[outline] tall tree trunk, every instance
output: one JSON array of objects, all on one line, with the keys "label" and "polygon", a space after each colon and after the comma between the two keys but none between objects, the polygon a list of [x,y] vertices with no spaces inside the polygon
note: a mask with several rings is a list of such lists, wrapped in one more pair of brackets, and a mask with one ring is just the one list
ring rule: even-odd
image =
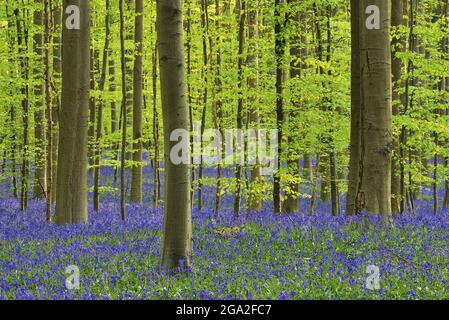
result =
[{"label": "tall tree trunk", "polygon": [[201,130],[200,155],[200,159],[197,191],[198,189],[198,210],[200,211],[203,206],[203,136],[205,129],[206,116],[207,112],[208,94],[208,80],[209,62],[207,50],[207,40],[209,36],[208,6],[208,0],[201,0],[201,15],[202,39],[203,61],[203,105],[200,132]]},{"label": "tall tree trunk", "polygon": [[[116,82],[115,74],[116,76],[115,62],[112,49],[110,49],[109,52],[110,56],[108,64],[109,64],[109,92],[114,93],[115,93],[116,89],[116,85],[115,80]],[[111,133],[113,134],[118,131],[117,104],[115,100],[116,99],[112,100],[110,104],[111,116]],[[116,148],[113,149],[116,150]]]},{"label": "tall tree trunk", "polygon": [[[221,72],[221,53],[220,44],[221,40],[220,35],[220,5],[219,0],[215,0],[215,21],[216,43],[217,43],[216,48],[215,79],[214,97],[214,122],[215,128],[220,132],[222,137],[223,137],[222,119],[223,115],[222,108],[222,100],[221,96],[222,88],[222,83],[220,74]],[[221,159],[218,159],[217,168],[216,188],[215,197],[215,208],[214,212],[216,216],[220,209],[221,202],[222,184],[222,172],[223,150],[223,143],[221,140],[221,155]]]},{"label": "tall tree trunk", "polygon": [[[42,75],[43,55],[43,35],[41,30],[40,30],[33,35],[33,49],[36,56],[36,66],[34,69],[34,76],[36,83],[34,87],[35,104],[34,119],[35,124],[34,131],[35,138],[34,167],[33,198],[44,198],[46,194],[46,169],[44,158],[45,160],[45,131],[44,127],[45,111],[43,102],[44,84]],[[34,12],[34,25],[41,29],[43,27],[43,19],[42,8],[43,0],[35,0],[36,5],[38,5]]]},{"label": "tall tree trunk", "polygon": [[[329,137],[329,147],[331,151],[329,153],[330,185],[331,197],[332,211],[332,215],[337,216],[340,214],[340,207],[339,194],[337,180],[337,165],[334,141],[334,133],[331,128],[331,131]],[[331,19],[332,13],[332,9],[329,4],[326,8],[326,23],[327,37],[326,62],[331,66],[332,40]],[[329,94],[326,99],[332,104],[331,92],[329,90]],[[329,68],[328,74],[330,80],[332,75],[332,70]],[[330,85],[329,80],[327,83],[327,87],[331,86]],[[336,112],[339,112],[338,106]],[[328,110],[331,112],[335,112],[336,111]]]},{"label": "tall tree trunk", "polygon": [[[88,155],[89,167],[88,171],[90,176],[93,172],[94,161],[95,147],[95,135],[96,113],[97,112],[96,97],[91,95],[89,99],[89,117],[88,140]],[[94,49],[91,43],[92,49],[91,47],[90,66],[90,91],[93,93],[96,89],[96,78],[95,80],[97,70],[96,65],[97,58],[98,54],[98,50]]]},{"label": "tall tree trunk", "polygon": [[375,214],[381,213],[384,217],[384,221],[388,224],[391,218],[391,152],[392,142],[391,131],[392,99],[391,76],[391,55],[390,34],[391,0],[364,0],[362,7],[363,13],[371,5],[379,7],[379,28],[369,29],[365,26],[362,30],[361,47],[362,95],[362,139],[361,143],[362,175],[362,182],[358,191],[357,204],[357,211],[365,210],[370,213]]},{"label": "tall tree trunk", "polygon": [[[50,59],[50,50],[49,45],[45,47],[44,61],[45,89],[46,117],[47,115],[47,130],[46,134],[47,142],[46,165],[46,170],[47,174],[46,179],[46,221],[50,222],[52,217],[51,214],[52,201],[53,169],[53,121],[52,117],[53,113],[52,106],[51,90]],[[44,0],[45,3],[44,8],[45,41],[45,43],[50,44],[51,42],[51,26],[50,5],[49,0]]]},{"label": "tall tree trunk", "polygon": [[[290,56],[291,60],[290,65],[290,79],[301,78],[301,69],[302,63],[300,62],[301,56],[302,36],[299,34],[292,36],[290,47]],[[282,206],[282,211],[286,213],[296,213],[298,210],[298,204],[299,184],[295,178],[291,178],[291,180],[288,184],[288,188],[289,192],[286,192],[286,198]],[[290,150],[287,162],[287,167],[290,177],[294,177],[299,174],[299,155],[297,155],[296,150]],[[295,25],[299,25],[301,18],[301,12],[297,11],[294,15],[292,21]],[[289,6],[290,4],[289,10],[296,10],[293,6],[295,2],[292,0],[288,0]],[[298,107],[294,101],[293,102],[295,109]],[[285,145],[289,145],[288,140]]]},{"label": "tall tree trunk", "polygon": [[52,176],[53,184],[52,182],[51,200],[53,204],[56,202],[56,184],[58,151],[59,131],[59,117],[61,101],[61,92],[55,88],[60,88],[62,68],[62,56],[61,19],[62,21],[61,12],[61,4],[57,3],[53,9],[53,80],[55,84],[52,114],[53,125],[52,146],[52,157],[53,161],[52,170]]},{"label": "tall tree trunk", "polygon": [[121,68],[122,74],[121,78],[122,90],[121,115],[122,127],[121,165],[120,174],[120,191],[121,217],[124,221],[126,217],[126,200],[125,179],[126,157],[127,132],[128,102],[127,103],[128,97],[126,79],[127,70],[126,65],[127,61],[125,51],[125,32],[124,9],[123,0],[120,0],[119,4],[120,18],[120,35],[121,57]]},{"label": "tall tree trunk", "polygon": [[[126,0],[126,11],[124,11],[124,24],[125,46],[125,56],[126,78],[126,104],[125,113],[127,118],[126,122],[130,127],[132,124],[133,118],[132,114],[133,110],[133,69],[134,45],[134,24],[130,23],[135,12],[134,5],[136,0]],[[132,160],[133,151],[127,147],[126,152],[126,160]]]},{"label": "tall tree trunk", "polygon": [[[239,90],[237,116],[237,130],[241,130],[243,127],[243,88],[244,76],[243,72],[244,57],[243,57],[245,45],[245,33],[246,5],[246,0],[240,0],[239,17],[239,23],[238,40],[239,44],[238,55],[238,88]],[[234,201],[234,214],[237,218],[240,214],[240,208],[242,180],[242,166],[239,160],[237,160],[235,176],[236,180],[236,191]],[[241,152],[244,152],[244,150],[240,150],[240,143],[237,143],[237,159],[239,159]]]},{"label": "tall tree trunk", "polygon": [[193,208],[194,196],[194,187],[193,183],[195,180],[195,167],[193,159],[193,141],[194,137],[193,132],[194,128],[193,117],[193,108],[191,82],[191,77],[192,69],[191,64],[192,34],[191,30],[192,20],[192,0],[187,0],[187,14],[186,29],[187,39],[186,43],[187,55],[187,91],[188,99],[187,97],[189,117],[190,141],[190,150],[191,172],[190,176],[191,182],[192,187],[190,193],[191,208]]},{"label": "tall tree trunk", "polygon": [[156,39],[153,50],[152,55],[152,85],[153,93],[152,91],[153,113],[153,126],[154,148],[154,155],[153,178],[153,207],[156,208],[160,197],[160,183],[159,160],[160,156],[159,147],[159,115],[157,107],[157,39]]},{"label": "tall tree trunk", "polygon": [[[396,35],[392,41],[392,70],[393,92],[392,101],[393,99],[392,114],[395,116],[400,114],[401,98],[399,91],[402,86],[401,76],[403,64],[401,59],[397,54],[404,51],[405,47],[405,42],[403,37]],[[392,198],[392,213],[399,213],[401,210],[400,202],[401,196],[401,184],[405,182],[401,180],[400,167],[400,136],[393,136],[392,176],[391,188]],[[404,0],[396,0],[392,2],[392,16],[391,20],[392,28],[395,28],[396,33],[400,33],[400,27],[405,25],[403,16],[404,14]]]},{"label": "tall tree trunk", "polygon": [[142,88],[143,48],[143,34],[144,30],[143,13],[143,0],[135,0],[135,44],[136,48],[134,61],[133,98],[133,160],[134,164],[132,168],[131,191],[130,200],[133,202],[142,203]]},{"label": "tall tree trunk", "polygon": [[166,0],[157,2],[157,26],[160,74],[161,94],[164,124],[165,173],[164,214],[163,242],[162,247],[161,265],[170,270],[176,267],[189,266],[191,262],[192,248],[192,236],[189,169],[188,165],[183,163],[176,165],[170,160],[170,150],[176,142],[170,141],[170,135],[173,130],[178,129],[188,130],[188,120],[186,104],[184,53],[182,17],[182,0]]},{"label": "tall tree trunk", "polygon": [[275,0],[275,6],[274,10],[275,16],[275,48],[276,70],[276,124],[278,132],[278,157],[277,170],[274,175],[273,190],[273,196],[274,212],[277,213],[281,212],[280,183],[281,161],[282,155],[283,133],[284,110],[283,91],[283,63],[285,52],[285,37],[283,25],[284,23],[281,17],[281,8],[282,0]]},{"label": "tall tree trunk", "polygon": [[[248,27],[249,47],[247,61],[249,67],[254,69],[254,76],[248,79],[248,86],[251,93],[251,101],[248,103],[251,105],[250,116],[250,120],[256,131],[257,142],[261,139],[259,131],[260,129],[260,118],[258,104],[258,94],[257,92],[259,84],[259,72],[258,74],[259,64],[258,40],[259,34],[259,9],[255,2],[249,5],[248,20]],[[256,163],[251,167],[250,178],[251,179],[249,191],[249,206],[250,210],[258,211],[262,211],[262,206],[261,197],[257,194],[261,187],[262,178],[261,173],[261,168],[258,155],[256,155]]]},{"label": "tall tree trunk", "polygon": [[313,215],[314,213],[314,208],[316,200],[317,192],[318,177],[318,173],[320,170],[320,162],[321,164],[320,154],[318,153],[316,158],[315,175],[312,175],[312,179],[311,181],[312,187],[311,185],[312,190],[309,208],[309,215]]},{"label": "tall tree trunk", "polygon": [[[7,32],[8,48],[8,55],[9,75],[10,77],[8,94],[12,96],[15,94],[15,90],[13,89],[13,85],[14,81],[17,77],[17,70],[16,66],[14,62],[14,48],[15,40],[13,34],[14,27],[15,27],[13,18],[12,13],[9,12],[9,4],[7,1],[5,7],[6,14],[8,18]],[[10,108],[9,114],[10,118],[9,119],[11,126],[11,147],[9,151],[10,157],[10,166],[11,174],[12,192],[14,198],[18,198],[16,158],[16,151],[17,147],[16,140],[17,135],[16,128],[16,116],[15,107],[13,104]]]},{"label": "tall tree trunk", "polygon": [[90,6],[88,1],[76,0],[63,0],[64,21],[71,18],[67,12],[67,7],[73,5],[79,8],[80,16],[79,30],[67,28],[67,23],[63,23],[62,37],[63,41],[62,86],[62,95],[60,119],[57,177],[56,214],[55,223],[60,224],[68,224],[86,222],[88,217],[87,206],[87,134],[89,95],[90,27]]},{"label": "tall tree trunk", "polygon": [[360,183],[360,165],[361,133],[361,77],[360,44],[360,29],[363,28],[361,13],[361,0],[351,0],[351,120],[350,143],[350,160],[349,165],[348,188],[346,199],[346,214],[350,215],[356,213],[356,197],[358,193],[358,187]]},{"label": "tall tree trunk", "polygon": [[[103,121],[102,123],[104,101],[100,100],[98,104],[97,124],[96,133],[95,145],[94,170],[94,187],[93,198],[94,210],[98,212],[99,206],[99,187],[101,167],[101,143],[102,131]],[[105,41],[103,50],[102,65],[101,74],[99,82],[98,90],[103,93],[106,80],[106,76],[108,60],[109,51],[110,19],[110,0],[105,0],[106,13],[105,20]]]},{"label": "tall tree trunk", "polygon": [[[406,151],[408,154],[409,166],[412,165],[411,149],[406,146],[408,136],[411,135],[411,130],[408,130],[404,124],[401,128],[400,144],[399,149],[401,162],[400,167],[401,192],[400,205],[400,212],[403,213],[405,209],[405,203],[411,213],[414,211],[414,203],[412,189],[413,184],[411,170],[408,173],[407,186],[405,179],[405,169]],[[403,113],[406,114],[413,107],[414,99],[414,91],[413,87],[415,87],[416,81],[414,73],[415,68],[413,60],[409,59],[407,63],[404,99],[404,108]],[[415,15],[419,1],[415,0],[409,0],[409,25],[408,48],[409,52],[418,52],[419,48],[417,38],[415,34],[416,20]]]},{"label": "tall tree trunk", "polygon": [[[120,131],[121,121],[121,117],[118,117],[117,112],[117,104],[115,99],[110,102],[111,114],[111,132],[114,137],[116,132]],[[116,89],[116,68],[112,47],[110,51],[109,68],[109,92],[115,93]],[[112,158],[118,161],[119,157],[119,148],[120,144],[115,140],[112,144]],[[115,164],[114,169],[113,180],[115,185],[117,181],[117,176],[118,166]]]},{"label": "tall tree trunk", "polygon": [[16,20],[17,38],[18,52],[20,64],[21,78],[23,82],[21,86],[22,101],[21,99],[22,113],[23,139],[23,147],[21,171],[21,210],[26,212],[28,201],[28,186],[29,164],[28,154],[29,146],[29,134],[28,130],[29,124],[29,86],[28,82],[29,78],[29,61],[27,56],[28,46],[28,33],[29,31],[26,23],[27,19],[27,10],[23,8],[22,17],[20,17],[20,10],[16,8],[15,12]]},{"label": "tall tree trunk", "polygon": [[[442,207],[446,209],[449,207],[449,176],[446,175],[444,181],[444,195]],[[443,11],[443,16],[446,20],[446,22],[442,24],[442,27],[448,30],[449,24],[448,15],[449,17],[449,0],[445,0]],[[449,50],[449,35],[447,35],[442,42],[443,51],[448,58]],[[442,89],[446,91],[447,95],[449,91],[449,76],[445,78],[445,88]],[[444,163],[446,169],[449,165],[449,158],[445,156]],[[445,112],[446,118],[449,114],[449,110],[447,108]]]}]

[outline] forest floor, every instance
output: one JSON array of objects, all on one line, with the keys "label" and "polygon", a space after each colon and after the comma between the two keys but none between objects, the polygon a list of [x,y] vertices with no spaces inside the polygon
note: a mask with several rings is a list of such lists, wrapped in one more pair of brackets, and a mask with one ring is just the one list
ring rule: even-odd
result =
[{"label": "forest floor", "polygon": [[[327,209],[320,209],[311,217],[300,214],[285,216],[275,216],[269,212],[252,213],[240,220],[233,220],[231,212],[223,211],[214,219],[210,211],[193,212],[194,231],[193,241],[194,247],[193,266],[189,272],[170,277],[157,268],[160,250],[160,232],[163,220],[163,208],[154,209],[144,205],[128,205],[126,222],[120,220],[118,202],[102,203],[101,210],[96,214],[89,206],[89,223],[85,225],[61,226],[45,223],[45,206],[43,202],[31,201],[27,214],[20,212],[17,200],[1,199],[0,204],[0,299],[247,299],[434,299],[449,298],[447,287],[449,279],[449,216],[446,212],[435,216],[425,205],[418,209],[416,216],[409,215],[395,216],[393,229],[384,230],[372,216],[373,224],[371,228],[361,227],[360,218],[332,217]],[[67,289],[66,280],[71,274],[65,273],[67,266],[78,266],[80,274],[79,289]],[[373,280],[379,267],[379,290]]]}]

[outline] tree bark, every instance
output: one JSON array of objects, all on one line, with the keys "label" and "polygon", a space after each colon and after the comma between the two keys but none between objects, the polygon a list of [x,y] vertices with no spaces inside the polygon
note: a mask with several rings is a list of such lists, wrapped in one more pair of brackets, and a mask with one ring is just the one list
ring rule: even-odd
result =
[{"label": "tree bark", "polygon": [[[61,21],[61,5],[59,2],[53,9],[53,81],[55,84],[55,88],[59,88],[61,82],[62,62]],[[52,184],[51,199],[53,205],[56,201],[56,184],[58,151],[59,129],[59,117],[61,101],[61,93],[58,89],[53,89],[57,92],[54,92],[52,115],[53,125],[52,146],[52,157],[53,161],[52,170],[52,178],[53,182]]]},{"label": "tree bark", "polygon": [[[243,53],[245,46],[245,31],[246,9],[246,0],[240,0],[239,17],[239,23],[238,40],[239,44],[238,55],[238,87],[239,91],[237,114],[237,129],[241,130],[243,127],[243,83],[244,82],[243,75],[244,60]],[[235,174],[236,182],[236,191],[234,201],[234,214],[237,218],[240,214],[241,188],[242,188],[242,165],[237,161]],[[236,152],[238,155],[245,150],[240,150],[238,146]]]},{"label": "tree bark", "polygon": [[170,150],[176,142],[170,141],[170,135],[173,130],[178,129],[188,130],[188,120],[186,104],[184,53],[182,15],[182,0],[157,0],[157,22],[160,78],[164,128],[165,170],[165,194],[164,221],[161,265],[170,270],[176,267],[186,267],[190,265],[192,252],[192,236],[189,168],[187,164],[175,165],[170,159]]},{"label": "tree bark", "polygon": [[282,156],[283,130],[284,112],[283,89],[283,63],[285,52],[285,37],[283,27],[283,22],[281,18],[281,8],[282,0],[275,0],[275,31],[275,48],[276,70],[276,82],[275,86],[276,90],[276,125],[278,132],[278,157],[277,170],[274,175],[273,190],[273,196],[274,212],[277,213],[281,212],[280,183],[281,160]]},{"label": "tree bark", "polygon": [[[248,36],[250,41],[247,60],[248,66],[254,70],[254,76],[248,79],[248,86],[251,93],[250,110],[250,120],[255,128],[256,132],[257,140],[258,142],[260,138],[259,129],[260,131],[260,118],[258,104],[258,96],[257,92],[259,84],[259,72],[258,74],[259,64],[258,40],[259,34],[259,9],[256,5],[256,3],[249,4],[248,21]],[[250,192],[249,209],[256,211],[262,211],[262,203],[259,194],[260,188],[262,188],[262,184],[261,167],[259,161],[259,157],[256,157],[256,163],[251,167],[250,178]]]},{"label": "tree bark", "polygon": [[156,39],[153,50],[152,55],[152,85],[153,93],[152,91],[153,113],[153,123],[154,155],[153,178],[153,207],[157,208],[160,196],[160,183],[159,160],[160,156],[159,145],[159,114],[157,106],[157,39]]},{"label": "tree bark", "polygon": [[39,198],[42,199],[46,197],[46,180],[45,151],[45,130],[44,126],[45,112],[43,100],[44,87],[42,66],[44,58],[43,55],[43,36],[42,32],[43,22],[43,17],[42,8],[43,0],[35,0],[35,3],[39,6],[34,13],[34,25],[40,28],[33,36],[33,49],[37,59],[34,71],[34,76],[37,83],[34,88],[35,104],[34,120],[35,124],[34,133],[35,137],[34,168],[33,199]]},{"label": "tree bark", "polygon": [[22,95],[21,105],[22,109],[23,142],[23,147],[21,171],[21,195],[20,197],[21,211],[26,211],[28,202],[28,187],[29,165],[29,127],[29,86],[28,82],[29,78],[29,59],[26,54],[28,50],[28,37],[29,31],[26,22],[28,17],[26,17],[26,11],[25,9],[21,18],[19,9],[15,9],[17,36],[18,53],[20,68],[20,73],[23,83],[20,90]]},{"label": "tree bark", "polygon": [[362,29],[361,55],[362,89],[362,139],[361,143],[362,175],[362,182],[358,192],[356,207],[358,212],[363,210],[373,214],[382,214],[386,223],[390,223],[391,215],[391,154],[392,142],[391,131],[392,99],[391,76],[391,51],[390,38],[391,0],[376,0],[372,1],[364,0],[362,7],[363,13],[370,4],[379,7],[380,17],[380,29],[367,29],[365,25]]},{"label": "tree bark", "polygon": [[70,5],[77,5],[80,11],[80,30],[68,29],[64,23],[62,34],[63,41],[62,84],[62,98],[60,120],[57,179],[56,212],[55,223],[60,224],[69,224],[87,222],[88,217],[87,206],[87,134],[89,99],[89,94],[90,28],[90,6],[88,1],[78,0],[64,0],[63,4],[64,20],[68,18],[66,8]]},{"label": "tree bark", "polygon": [[125,50],[125,28],[124,11],[123,0],[119,0],[120,22],[120,36],[121,58],[121,70],[122,74],[121,78],[122,90],[121,115],[122,128],[121,149],[121,154],[120,185],[120,199],[121,217],[124,221],[126,217],[126,201],[125,178],[126,158],[127,137],[127,133],[128,101],[128,93],[126,81],[127,69],[127,62]]},{"label": "tree bark", "polygon": [[349,165],[348,188],[346,199],[346,214],[350,215],[355,213],[355,207],[356,197],[358,193],[358,189],[360,177],[360,159],[361,137],[361,85],[360,52],[360,28],[362,27],[360,13],[361,13],[360,6],[361,0],[351,0],[351,120],[350,143],[350,160]]},{"label": "tree bark", "polygon": [[[393,102],[392,111],[393,116],[399,115],[402,98],[398,91],[402,86],[401,75],[403,66],[401,58],[397,57],[397,53],[403,52],[405,48],[405,39],[399,35],[395,36],[392,41],[392,70],[393,92],[392,98]],[[398,213],[401,211],[401,184],[404,183],[401,179],[400,168],[400,136],[393,136],[392,176],[391,189],[392,197],[392,213]],[[404,13],[404,0],[396,0],[392,2],[392,16],[391,20],[392,28],[395,28],[396,32],[400,32],[399,27],[405,25],[405,22],[403,17]]]},{"label": "tree bark", "polygon": [[[295,32],[295,34],[292,38],[290,45],[290,55],[291,59],[290,66],[290,79],[301,78],[301,69],[302,63],[300,62],[301,56],[301,48],[302,44],[301,41],[303,37]],[[286,213],[296,213],[298,210],[298,205],[299,183],[292,178],[292,181],[288,183],[288,188],[289,192],[286,192],[286,197],[281,210]],[[299,156],[296,152],[296,150],[290,150],[288,157],[287,166],[288,172],[290,177],[295,177],[299,174]],[[301,14],[299,11],[294,14],[292,21],[295,25],[299,24],[301,20]],[[295,2],[291,0],[287,0],[290,6],[289,10],[294,10],[293,6]],[[287,145],[289,145],[288,140],[287,141]],[[298,107],[296,104],[295,109]]]},{"label": "tree bark", "polygon": [[[103,110],[104,102],[101,98],[98,102],[97,119],[97,124],[95,142],[94,173],[94,187],[93,198],[94,210],[98,212],[99,206],[99,188],[101,168],[101,156],[102,152],[101,147],[102,130],[103,122]],[[98,90],[103,93],[105,85],[109,51],[110,19],[110,0],[106,0],[105,5],[106,9],[105,24],[105,41],[103,51],[102,62],[102,66],[98,89]]]},{"label": "tree bark", "polygon": [[134,61],[133,98],[133,161],[131,185],[131,191],[130,200],[133,202],[142,203],[142,121],[142,80],[143,58],[143,34],[144,30],[143,13],[143,0],[135,0],[135,43],[136,49]]},{"label": "tree bark", "polygon": [[[46,164],[46,188],[45,192],[46,196],[46,221],[50,223],[52,218],[51,213],[52,202],[53,168],[53,121],[52,117],[53,113],[52,107],[51,88],[50,79],[51,81],[50,68],[50,49],[47,45],[45,48],[44,60],[45,90],[45,98],[47,122],[47,130],[46,135],[47,141]],[[44,11],[45,39],[45,43],[49,44],[51,41],[51,28],[50,7],[49,0],[45,0]]]}]

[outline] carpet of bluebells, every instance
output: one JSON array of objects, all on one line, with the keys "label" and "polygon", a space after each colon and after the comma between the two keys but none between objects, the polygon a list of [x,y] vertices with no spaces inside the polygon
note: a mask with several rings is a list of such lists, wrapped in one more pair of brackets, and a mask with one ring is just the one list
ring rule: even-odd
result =
[{"label": "carpet of bluebells", "polygon": [[[193,265],[187,272],[169,276],[158,267],[163,213],[162,205],[155,210],[150,204],[151,174],[145,181],[146,198],[143,205],[127,205],[127,221],[120,221],[119,201],[116,194],[106,192],[102,195],[100,212],[95,212],[89,206],[89,221],[87,225],[59,226],[45,223],[45,204],[41,201],[31,201],[27,213],[20,212],[18,200],[4,196],[0,201],[0,299],[440,299],[449,298],[449,214],[443,211],[433,216],[430,203],[424,200],[417,203],[415,215],[409,214],[395,216],[392,228],[386,229],[376,217],[331,217],[329,205],[319,203],[313,216],[307,216],[309,203],[307,199],[301,199],[299,213],[291,215],[274,215],[268,203],[263,212],[245,212],[240,219],[234,219],[231,211],[232,199],[231,195],[223,197],[223,208],[217,216],[209,209],[193,212],[194,234],[193,238],[194,248]],[[73,290],[67,289],[65,269],[70,265],[78,266],[80,273],[80,288]],[[367,289],[367,266],[379,266],[380,290]],[[205,203],[213,203],[215,189],[208,187],[205,191]],[[102,183],[110,184],[110,173],[106,172]],[[2,181],[2,189],[8,182]]]}]

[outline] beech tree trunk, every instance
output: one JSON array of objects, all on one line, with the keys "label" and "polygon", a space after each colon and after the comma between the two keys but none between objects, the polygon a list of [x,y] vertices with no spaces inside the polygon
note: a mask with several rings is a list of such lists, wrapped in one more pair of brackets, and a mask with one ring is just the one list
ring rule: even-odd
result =
[{"label": "beech tree trunk", "polygon": [[[300,62],[301,56],[301,44],[302,36],[296,32],[292,39],[292,43],[290,43],[290,54],[291,58],[290,67],[290,79],[301,78],[301,69],[302,63]],[[299,183],[293,179],[288,184],[289,192],[286,193],[286,198],[281,209],[285,213],[296,213],[298,210],[298,205]],[[299,154],[297,154],[296,150],[290,149],[288,157],[287,166],[288,172],[290,177],[294,177],[299,174]],[[292,21],[295,25],[299,24],[301,19],[301,13],[296,11]],[[293,10],[294,0],[287,0],[290,6],[290,10]],[[295,106],[295,108],[299,106]]]},{"label": "beech tree trunk", "polygon": [[126,217],[126,206],[125,173],[126,163],[127,137],[128,99],[127,80],[126,82],[127,70],[127,60],[125,52],[125,30],[124,9],[123,0],[120,0],[119,3],[120,21],[120,25],[121,69],[122,100],[121,105],[121,127],[122,127],[120,161],[121,164],[120,169],[120,199],[121,217],[124,221]]},{"label": "beech tree trunk", "polygon": [[[400,115],[401,95],[397,92],[402,86],[401,76],[403,67],[402,60],[396,54],[405,50],[405,38],[397,36],[392,39],[392,79],[393,83],[392,102],[392,115]],[[401,185],[403,182],[400,175],[401,170],[399,161],[400,149],[400,136],[393,136],[392,174],[391,182],[392,204],[392,213],[399,213],[401,210]],[[404,13],[404,0],[394,0],[392,3],[392,13],[391,15],[392,19],[391,23],[398,33],[399,32],[398,27],[403,26],[405,22],[403,17]]]},{"label": "beech tree trunk", "polygon": [[[243,95],[243,67],[244,62],[243,53],[245,45],[245,34],[246,4],[246,0],[241,0],[239,10],[239,25],[238,40],[239,44],[238,55],[238,86],[239,92],[237,114],[237,128],[238,130],[243,128],[243,102],[244,104]],[[240,214],[240,203],[241,199],[242,179],[242,165],[239,163],[237,163],[235,172],[236,182],[236,191],[234,201],[234,214],[237,218]],[[244,151],[237,147],[236,153],[239,154]]]},{"label": "beech tree trunk", "polygon": [[360,55],[360,28],[362,27],[360,15],[360,0],[351,0],[351,120],[350,143],[350,158],[349,165],[348,188],[346,199],[346,214],[350,215],[355,213],[355,207],[356,197],[358,193],[358,189],[360,178],[360,161],[361,127],[361,90]]},{"label": "beech tree trunk", "polygon": [[142,203],[142,119],[142,80],[143,58],[143,34],[144,30],[143,15],[143,0],[135,0],[135,43],[136,49],[134,61],[133,98],[133,156],[132,156],[134,164],[132,168],[131,191],[130,200],[133,202]]},{"label": "beech tree trunk", "polygon": [[361,58],[362,92],[362,137],[361,141],[362,177],[361,185],[358,193],[356,206],[358,212],[363,210],[370,213],[384,215],[386,224],[390,222],[391,216],[391,157],[392,141],[391,126],[392,104],[391,69],[391,55],[390,34],[391,0],[363,0],[361,9],[363,13],[369,5],[379,7],[379,14],[380,28],[368,29],[365,24],[361,30]]},{"label": "beech tree trunk", "polygon": [[[89,100],[89,94],[90,30],[90,2],[82,0],[63,0],[63,22],[62,26],[63,50],[62,75],[62,98],[60,120],[57,179],[57,185],[55,221],[58,224],[68,224],[86,222],[88,218],[87,205],[87,135]],[[68,17],[66,10],[69,5],[74,5],[78,7],[80,12],[80,29],[68,29],[65,22]]]},{"label": "beech tree trunk", "polygon": [[283,136],[284,107],[283,96],[283,62],[285,51],[285,42],[284,25],[281,16],[281,5],[284,0],[275,0],[275,44],[276,74],[276,125],[278,132],[278,157],[277,170],[274,175],[273,190],[273,196],[274,212],[277,213],[281,212],[281,207],[280,188],[281,180],[280,176],[281,168],[282,148]]},{"label": "beech tree trunk", "polygon": [[[45,102],[47,122],[47,128],[46,137],[47,141],[46,164],[46,188],[45,192],[46,198],[46,221],[50,222],[52,218],[51,214],[53,182],[53,116],[51,91],[50,58],[50,49],[47,45],[45,48],[44,61],[45,92]],[[44,11],[45,39],[45,43],[51,43],[51,26],[50,7],[49,0],[45,0]]]},{"label": "beech tree trunk", "polygon": [[[41,67],[43,60],[43,37],[42,30],[40,30],[33,35],[33,49],[36,56],[36,66],[33,73],[36,83],[34,87],[35,108],[34,115],[34,133],[35,137],[34,168],[33,198],[45,198],[46,194],[46,177],[45,154],[45,131],[44,126],[45,112],[43,100],[44,87],[43,76],[44,73]],[[39,7],[34,11],[34,25],[41,29],[43,25],[43,17],[42,8],[43,0],[34,0]]]},{"label": "beech tree trunk", "polygon": [[[182,0],[157,0],[157,26],[162,107],[163,111],[165,168],[164,219],[161,265],[170,270],[176,267],[186,267],[190,265],[192,252],[192,232],[190,198],[190,189],[189,166],[183,163],[176,165],[170,160],[170,150],[177,142],[170,141],[170,135],[173,130],[178,129],[188,130],[188,119],[186,103],[184,51],[182,13]],[[188,147],[185,152],[190,152]]]},{"label": "beech tree trunk", "polygon": [[[58,88],[61,80],[62,64],[62,52],[61,19],[62,21],[61,12],[61,4],[57,4],[53,9],[53,25],[52,23],[53,31],[53,80],[57,85]],[[55,93],[54,91],[52,115],[53,124],[52,145],[52,157],[53,161],[52,168],[52,176],[53,184],[52,182],[51,201],[53,205],[56,200],[56,184],[58,151],[59,129],[59,117],[61,101],[61,93],[59,90]]]},{"label": "beech tree trunk", "polygon": [[[99,188],[101,168],[101,154],[102,156],[101,144],[103,121],[103,111],[104,101],[99,99],[98,103],[96,137],[95,136],[94,177],[94,190],[93,194],[94,210],[98,212],[99,206]],[[101,73],[98,88],[100,92],[103,92],[105,85],[109,51],[110,19],[110,0],[105,0],[106,13],[105,20],[105,41],[103,51]]]},{"label": "beech tree trunk", "polygon": [[[258,50],[259,24],[259,9],[256,5],[256,3],[248,4],[249,8],[248,17],[248,34],[250,41],[247,62],[249,67],[255,70],[254,76],[248,80],[248,86],[251,93],[251,101],[250,120],[255,128],[259,140],[261,135],[257,132],[260,128],[260,122],[259,109],[257,105],[258,95],[257,90],[259,83],[259,76],[258,72],[259,62]],[[251,210],[258,211],[262,211],[262,203],[258,192],[261,187],[261,167],[257,157],[256,162],[251,168],[250,177],[251,185],[250,183],[249,207]]]}]

